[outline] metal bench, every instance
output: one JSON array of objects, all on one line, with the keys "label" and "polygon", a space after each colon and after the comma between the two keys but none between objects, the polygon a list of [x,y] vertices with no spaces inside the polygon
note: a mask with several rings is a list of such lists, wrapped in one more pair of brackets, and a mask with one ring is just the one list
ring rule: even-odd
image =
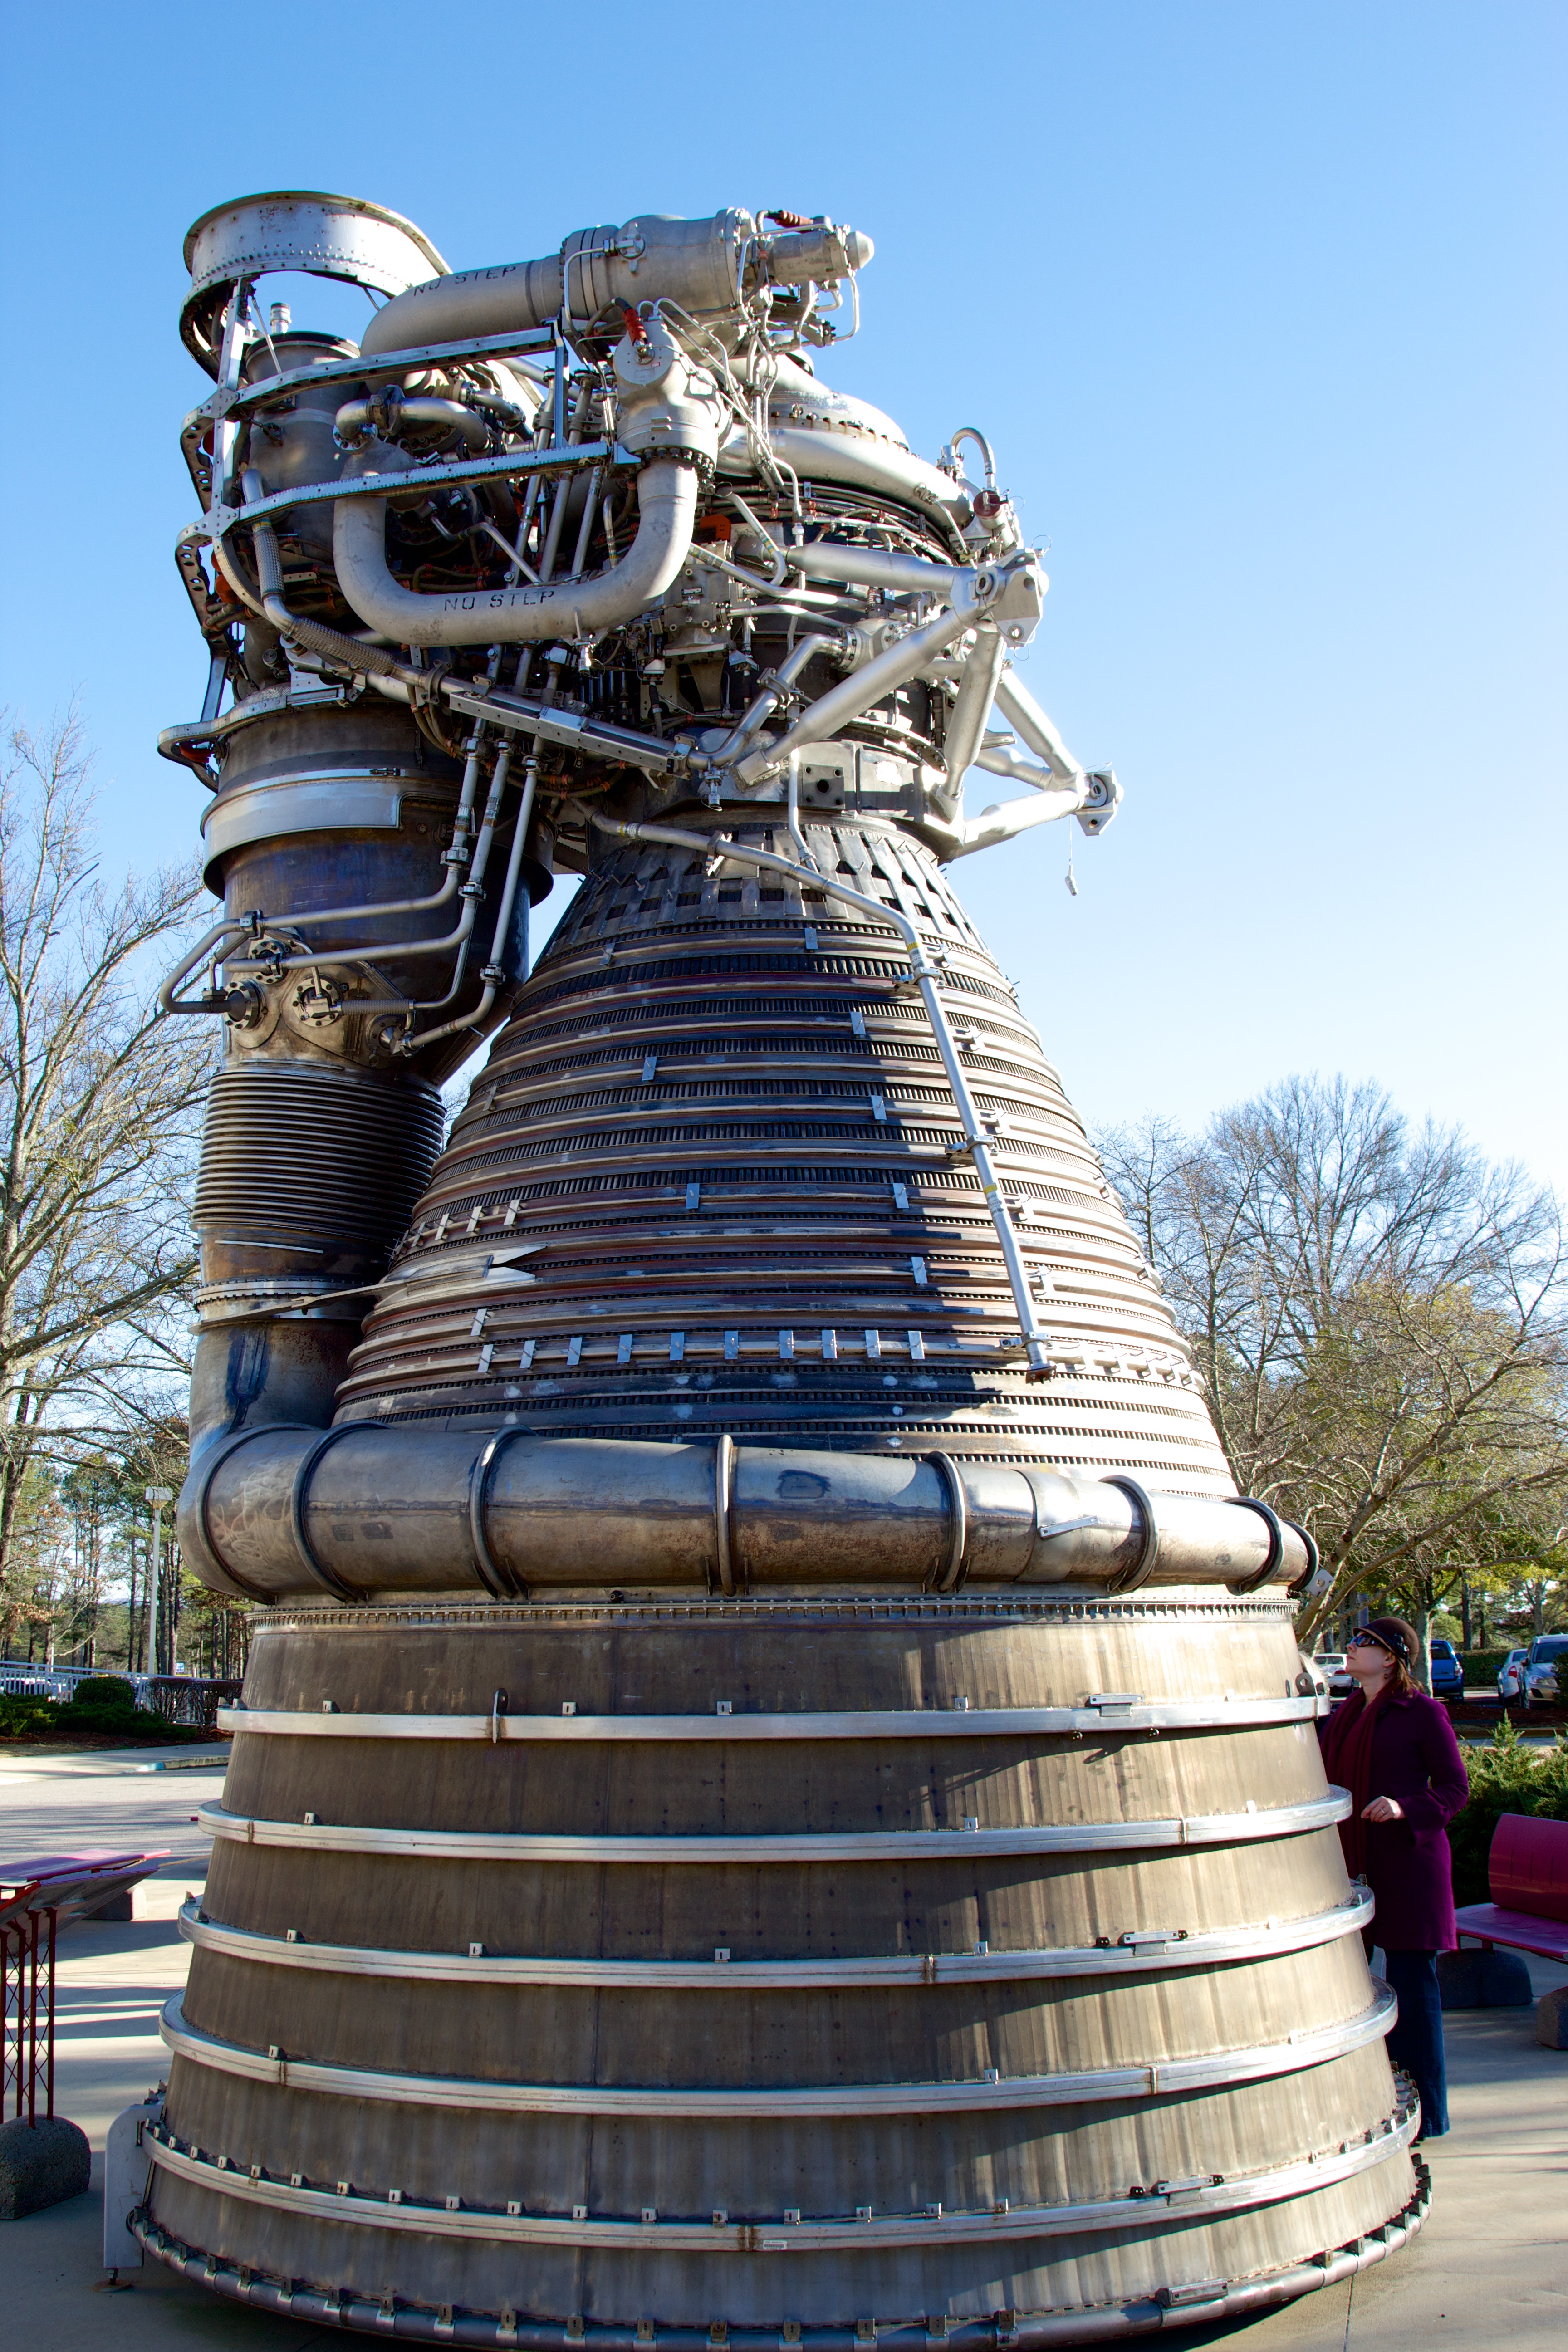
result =
[{"label": "metal bench", "polygon": [[1568,1963],[1568,1822],[1506,1813],[1500,1817],[1489,1853],[1489,1880],[1493,1901],[1462,1907],[1456,1914],[1460,1948],[1468,1939],[1486,1948],[1500,1946]]}]

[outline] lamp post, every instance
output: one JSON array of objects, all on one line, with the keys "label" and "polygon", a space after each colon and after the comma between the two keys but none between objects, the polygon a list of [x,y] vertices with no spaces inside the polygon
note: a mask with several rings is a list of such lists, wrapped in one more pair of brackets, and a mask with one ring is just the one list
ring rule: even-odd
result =
[{"label": "lamp post", "polygon": [[151,1570],[149,1584],[147,1663],[149,1675],[155,1679],[158,1672],[157,1654],[158,1608],[161,1570],[161,1522],[163,1507],[174,1499],[174,1490],[165,1486],[148,1486],[144,1491],[144,1498],[154,1509]]}]

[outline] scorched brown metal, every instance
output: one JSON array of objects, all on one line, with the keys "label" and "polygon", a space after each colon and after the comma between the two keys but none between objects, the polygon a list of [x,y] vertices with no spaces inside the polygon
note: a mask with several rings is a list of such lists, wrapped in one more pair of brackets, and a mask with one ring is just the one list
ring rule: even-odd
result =
[{"label": "scorched brown metal", "polygon": [[[1055,817],[1102,831],[1121,786],[1076,761],[1016,674],[1047,584],[975,432],[928,464],[884,415],[817,378],[826,290],[853,284],[870,241],[828,221],[640,218],[523,266],[453,278],[416,230],[375,205],[300,192],[217,208],[193,231],[188,343],[216,380],[184,443],[204,506],[181,564],[213,661],[206,710],[163,742],[214,788],[205,838],[221,919],[163,992],[165,1009],[226,1022],[196,1204],[205,1255],[184,1554],[216,1589],[259,1604],[205,1893],[184,1916],[193,1967],[163,2021],[173,2065],[135,2232],[158,2258],[263,2309],[422,2342],[615,2347],[1047,2346],[1234,2315],[1306,2292],[1403,2243],[1426,2210],[1415,2104],[1384,2053],[1393,2004],[1365,1966],[1370,1899],[1347,1882],[1314,1730],[1324,1691],[1291,1626],[1317,1564],[1309,1535],[1234,1490],[1183,1341],[1035,1031],[952,892],[952,860]],[[386,299],[359,349],[257,309],[258,279],[286,267],[356,279]],[[523,924],[556,870],[583,883],[531,975]],[[439,1086],[483,1037],[490,1052],[441,1150]],[[966,817],[963,780],[977,768],[1022,784],[1025,798]]]}]

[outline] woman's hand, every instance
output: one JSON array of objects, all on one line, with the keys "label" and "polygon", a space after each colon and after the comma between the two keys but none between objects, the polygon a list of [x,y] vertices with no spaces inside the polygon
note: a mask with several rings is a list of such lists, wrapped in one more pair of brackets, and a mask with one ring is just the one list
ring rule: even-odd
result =
[{"label": "woman's hand", "polygon": [[1363,1811],[1361,1818],[1368,1822],[1384,1823],[1404,1819],[1403,1809],[1397,1801],[1381,1796],[1373,1800]]}]

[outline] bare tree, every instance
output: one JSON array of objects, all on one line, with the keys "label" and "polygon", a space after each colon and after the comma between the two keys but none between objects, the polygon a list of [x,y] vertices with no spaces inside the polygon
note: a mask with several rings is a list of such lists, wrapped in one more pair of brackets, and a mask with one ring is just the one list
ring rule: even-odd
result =
[{"label": "bare tree", "polygon": [[150,1009],[153,986],[200,893],[194,874],[174,870],[106,887],[99,877],[87,783],[89,762],[74,713],[41,735],[15,726],[0,746],[0,1606],[7,1644],[18,1622],[11,1555],[18,1505],[29,1468],[43,1454],[93,1442],[124,1389],[175,1369],[180,1352],[170,1309],[195,1275],[186,1202],[211,1039]]},{"label": "bare tree", "polygon": [[1456,1133],[1428,1126],[1413,1132],[1377,1087],[1293,1078],[1220,1117],[1197,1139],[1157,1121],[1103,1139],[1103,1160],[1204,1372],[1220,1439],[1237,1485],[1311,1527],[1334,1585],[1304,1611],[1299,1630],[1310,1641],[1351,1586],[1399,1591],[1425,1619],[1449,1562],[1456,1576],[1504,1520],[1514,1521],[1568,1486],[1568,1416],[1562,1233],[1555,1202],[1512,1168],[1491,1169]]}]

